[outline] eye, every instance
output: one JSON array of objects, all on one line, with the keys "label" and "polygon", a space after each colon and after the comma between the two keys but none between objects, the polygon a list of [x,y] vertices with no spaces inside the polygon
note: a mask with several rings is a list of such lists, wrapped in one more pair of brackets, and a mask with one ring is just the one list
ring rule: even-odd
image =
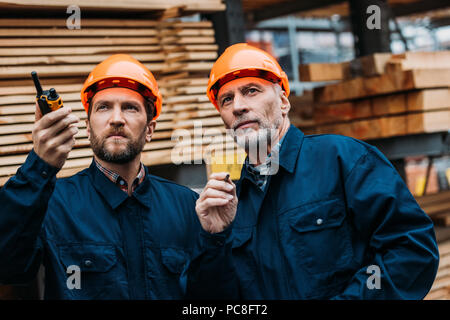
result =
[{"label": "eye", "polygon": [[97,106],[97,110],[101,111],[99,110],[105,110],[109,107],[107,105],[103,104]]},{"label": "eye", "polygon": [[124,107],[125,111],[126,110],[138,111],[138,109],[135,105],[131,104],[126,104]]},{"label": "eye", "polygon": [[257,88],[252,87],[248,89],[247,92],[249,94],[253,94],[259,91]]},{"label": "eye", "polygon": [[222,100],[222,105],[224,105],[230,102],[231,102],[232,98],[231,100],[231,97],[224,97]]}]

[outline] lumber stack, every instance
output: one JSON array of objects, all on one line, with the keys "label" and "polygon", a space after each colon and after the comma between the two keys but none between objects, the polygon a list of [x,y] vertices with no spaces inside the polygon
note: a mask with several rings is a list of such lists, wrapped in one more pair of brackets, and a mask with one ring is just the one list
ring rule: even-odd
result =
[{"label": "lumber stack", "polygon": [[79,7],[83,10],[96,11],[118,11],[141,12],[162,12],[170,10],[177,7],[188,14],[200,12],[212,12],[224,10],[225,6],[221,0],[173,0],[169,1],[159,0],[130,0],[126,1],[120,0],[99,0],[95,1],[85,0],[54,0],[45,2],[33,0],[17,0],[3,1],[0,1],[0,9],[7,10],[64,10],[69,6],[74,5]]},{"label": "lumber stack", "polygon": [[420,206],[431,218],[435,225],[439,226],[448,227],[450,226],[450,191],[441,191],[441,192],[433,194],[416,197],[416,200]]},{"label": "lumber stack", "polygon": [[336,64],[314,64],[300,66],[301,79],[312,81],[336,81],[330,84],[314,89],[314,107],[313,124],[302,128],[307,133],[332,133],[350,136],[360,139],[372,139],[419,133],[446,131],[450,129],[450,51],[438,52],[409,52],[402,54],[376,54],[360,58],[353,61]]},{"label": "lumber stack", "polygon": [[439,243],[438,244],[440,259],[438,271],[435,280],[429,293],[425,298],[425,300],[450,300],[450,240]]},{"label": "lumber stack", "polygon": [[[439,267],[435,281],[429,293],[425,298],[428,300],[450,300],[450,240],[446,240],[438,243],[440,258]],[[421,207],[430,217],[435,225],[441,227],[450,227],[450,191],[441,191],[441,192],[424,196],[416,197],[416,200]]]},{"label": "lumber stack", "polygon": [[[35,100],[35,91],[30,75],[31,70],[37,71],[45,90],[54,86],[65,103],[81,120],[75,146],[58,177],[70,176],[88,166],[92,158],[92,152],[87,136],[85,121],[86,115],[80,101],[80,90],[86,77],[96,64],[115,53],[129,53],[144,64],[154,73],[163,95],[163,110],[158,120],[153,140],[145,146],[142,159],[145,165],[167,164],[172,162],[172,148],[176,145],[182,160],[202,159],[205,143],[214,144],[213,138],[224,133],[223,124],[217,112],[206,96],[205,92],[210,69],[218,54],[212,25],[209,21],[195,22],[184,22],[178,21],[164,22],[130,19],[83,19],[81,30],[68,30],[63,19],[0,19],[0,187],[16,172],[32,148],[31,132],[34,124]],[[203,126],[191,139],[172,140],[172,134],[180,129],[185,129],[183,138],[188,133],[193,134],[196,120]],[[203,134],[210,139],[201,139]]]}]

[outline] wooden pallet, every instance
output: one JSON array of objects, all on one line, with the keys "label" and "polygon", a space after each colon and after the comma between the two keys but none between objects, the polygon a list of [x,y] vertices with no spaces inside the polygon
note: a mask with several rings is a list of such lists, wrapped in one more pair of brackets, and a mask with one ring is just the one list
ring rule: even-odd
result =
[{"label": "wooden pallet", "polygon": [[[71,107],[74,113],[81,119],[75,145],[58,177],[64,177],[73,174],[89,165],[92,159],[92,154],[87,137],[85,120],[86,114],[80,102],[80,90],[84,80],[95,65],[113,53],[129,53],[146,65],[156,77],[163,97],[163,107],[161,116],[157,120],[156,130],[152,141],[145,146],[142,161],[147,165],[167,164],[172,162],[172,149],[181,143],[171,139],[174,132],[179,129],[184,129],[193,136],[195,123],[201,123],[205,135],[224,135],[224,128],[221,118],[205,94],[210,69],[217,56],[217,46],[214,42],[214,33],[211,22],[183,22],[179,21],[161,22],[146,20],[124,19],[117,20],[84,18],[82,30],[67,30],[64,19],[0,19],[0,187],[4,184],[17,170],[25,160],[28,153],[33,147],[31,133],[33,127],[35,107],[35,89],[31,80],[30,71],[37,70],[44,88],[55,87],[62,97],[65,106]],[[204,150],[186,145],[188,152],[183,153],[183,159],[202,159]]]}]

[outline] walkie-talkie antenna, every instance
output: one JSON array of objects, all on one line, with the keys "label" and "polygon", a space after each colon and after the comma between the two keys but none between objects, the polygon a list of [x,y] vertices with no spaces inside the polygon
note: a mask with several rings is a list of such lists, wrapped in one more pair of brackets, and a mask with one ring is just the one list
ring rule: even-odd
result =
[{"label": "walkie-talkie antenna", "polygon": [[36,88],[37,94],[37,96],[40,96],[43,92],[43,90],[40,83],[37,73],[34,71],[32,71],[31,74],[33,80]]}]

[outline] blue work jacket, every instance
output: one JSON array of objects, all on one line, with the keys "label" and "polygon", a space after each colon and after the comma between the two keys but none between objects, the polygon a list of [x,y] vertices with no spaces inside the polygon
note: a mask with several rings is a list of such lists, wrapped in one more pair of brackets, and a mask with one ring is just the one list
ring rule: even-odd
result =
[{"label": "blue work jacket", "polygon": [[[131,196],[121,190],[98,169],[93,161],[90,167],[69,178],[56,179],[57,169],[49,165],[31,151],[26,161],[0,191],[0,283],[7,284],[24,283],[33,279],[42,262],[45,268],[45,299],[163,299],[202,298],[196,294],[204,289],[202,281],[213,287],[205,298],[217,298],[212,290],[220,287],[213,282],[221,279],[216,275],[210,280],[204,272],[201,278],[190,277],[189,264],[191,257],[200,255],[199,262],[207,271],[209,267],[230,275],[221,259],[231,250],[228,231],[213,235],[202,230],[195,212],[195,205],[198,195],[188,188],[149,174],[147,167],[145,178]],[[76,272],[78,272],[81,287],[77,289]],[[226,297],[224,290],[220,290],[220,297]]]},{"label": "blue work jacket", "polygon": [[292,125],[286,135],[280,150],[278,172],[270,177],[264,191],[254,184],[244,166],[237,187],[239,203],[236,217],[232,227],[232,254],[239,285],[239,297],[246,299],[422,299],[432,286],[438,268],[439,256],[432,221],[421,209],[394,168],[381,152],[371,145],[353,138],[336,135],[305,135]]}]

